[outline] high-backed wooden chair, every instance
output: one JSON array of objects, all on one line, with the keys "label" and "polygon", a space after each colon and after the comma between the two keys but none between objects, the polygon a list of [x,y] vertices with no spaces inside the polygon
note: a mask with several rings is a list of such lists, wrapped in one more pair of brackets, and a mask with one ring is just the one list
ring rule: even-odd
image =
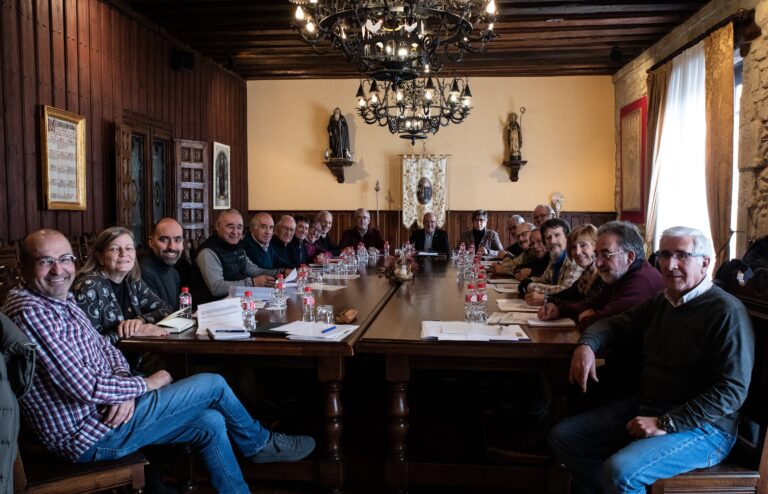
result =
[{"label": "high-backed wooden chair", "polygon": [[8,291],[18,284],[21,275],[20,271],[19,252],[19,248],[18,243],[10,243],[0,246],[0,306],[4,301]]},{"label": "high-backed wooden chair", "polygon": [[738,440],[732,452],[724,462],[712,468],[700,469],[668,479],[657,481],[649,490],[654,494],[689,493],[746,494],[768,494],[768,399],[768,270],[762,269],[756,271],[748,284],[737,294],[748,308],[755,329],[756,343],[755,362],[748,397],[743,409],[743,419]]}]

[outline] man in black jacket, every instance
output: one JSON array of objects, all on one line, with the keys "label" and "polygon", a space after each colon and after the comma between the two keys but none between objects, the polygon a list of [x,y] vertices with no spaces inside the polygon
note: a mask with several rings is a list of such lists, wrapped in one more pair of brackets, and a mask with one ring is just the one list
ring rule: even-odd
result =
[{"label": "man in black jacket", "polygon": [[149,242],[150,252],[140,260],[142,280],[162,299],[174,310],[178,310],[178,298],[181,286],[181,277],[175,266],[181,260],[184,249],[183,227],[173,218],[163,218],[154,225]]},{"label": "man in black jacket", "polygon": [[410,237],[410,242],[414,245],[416,250],[420,252],[436,252],[450,257],[450,250],[447,233],[443,230],[437,228],[436,216],[431,212],[424,214],[423,221],[424,228],[414,230]]}]

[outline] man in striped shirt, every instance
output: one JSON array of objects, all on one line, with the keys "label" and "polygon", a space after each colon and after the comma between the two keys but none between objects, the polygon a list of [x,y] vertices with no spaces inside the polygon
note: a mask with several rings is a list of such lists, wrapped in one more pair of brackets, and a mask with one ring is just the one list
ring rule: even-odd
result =
[{"label": "man in striped shirt", "polygon": [[37,346],[37,365],[31,389],[21,402],[23,414],[39,438],[50,450],[73,461],[80,462],[119,458],[150,444],[189,443],[200,453],[208,468],[212,484],[218,492],[249,493],[232,448],[228,433],[243,455],[258,463],[301,460],[314,450],[314,440],[307,436],[289,436],[269,431],[250,416],[222,378],[214,374],[201,374],[173,383],[170,374],[163,370],[146,377],[131,376],[128,364],[122,354],[99,334],[76,304],[69,290],[75,275],[75,258],[68,240],[61,233],[51,230],[40,230],[29,235],[22,244],[22,284],[10,292],[3,309]]}]

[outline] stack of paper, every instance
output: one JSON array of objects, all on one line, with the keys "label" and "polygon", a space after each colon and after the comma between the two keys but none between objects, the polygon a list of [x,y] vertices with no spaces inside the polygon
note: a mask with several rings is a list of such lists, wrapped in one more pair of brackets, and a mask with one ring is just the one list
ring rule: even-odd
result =
[{"label": "stack of paper", "polygon": [[243,330],[242,311],[241,303],[239,298],[226,298],[222,300],[199,305],[197,313],[198,321],[197,335],[206,335],[209,328],[228,329],[238,329]]},{"label": "stack of paper", "polygon": [[518,294],[518,284],[496,284],[491,287],[498,293],[507,293]]},{"label": "stack of paper", "polygon": [[575,320],[568,318],[564,318],[553,320],[544,321],[537,318],[535,319],[530,319],[526,322],[529,326],[546,327],[575,327],[576,325]]},{"label": "stack of paper", "polygon": [[450,341],[530,341],[530,339],[520,326],[515,325],[505,326],[482,324],[470,324],[465,322],[455,321],[422,321],[422,327],[421,338],[427,340]]},{"label": "stack of paper", "polygon": [[247,330],[243,329],[219,328],[208,328],[207,331],[208,335],[213,339],[218,340],[235,340],[246,339],[250,338],[250,334]]},{"label": "stack of paper", "polygon": [[514,311],[515,312],[538,312],[539,308],[538,306],[534,306],[527,304],[525,300],[521,299],[497,299],[497,303],[500,310],[506,312]]},{"label": "stack of paper", "polygon": [[490,324],[500,324],[504,325],[513,324],[528,324],[528,322],[531,318],[532,314],[529,312],[494,312],[488,317],[487,322]]},{"label": "stack of paper", "polygon": [[491,284],[506,284],[515,285],[519,284],[519,281],[514,278],[491,278],[493,279],[488,279],[487,282]]},{"label": "stack of paper", "polygon": [[346,288],[346,285],[333,285],[321,283],[311,283],[310,285],[313,290],[320,291],[334,291]]},{"label": "stack of paper", "polygon": [[291,323],[276,327],[270,329],[274,331],[286,333],[288,339],[295,340],[330,342],[337,341],[341,341],[358,328],[360,326],[354,325],[331,325],[324,323],[296,321]]}]

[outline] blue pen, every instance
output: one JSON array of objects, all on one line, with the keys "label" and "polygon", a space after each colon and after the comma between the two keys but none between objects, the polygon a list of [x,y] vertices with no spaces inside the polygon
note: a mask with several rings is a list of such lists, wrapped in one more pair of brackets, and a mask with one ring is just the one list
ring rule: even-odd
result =
[{"label": "blue pen", "polygon": [[336,329],[336,326],[331,326],[321,331],[322,334],[329,332],[334,329]]},{"label": "blue pen", "polygon": [[246,333],[249,332],[243,329],[215,329],[214,331],[217,333]]}]

